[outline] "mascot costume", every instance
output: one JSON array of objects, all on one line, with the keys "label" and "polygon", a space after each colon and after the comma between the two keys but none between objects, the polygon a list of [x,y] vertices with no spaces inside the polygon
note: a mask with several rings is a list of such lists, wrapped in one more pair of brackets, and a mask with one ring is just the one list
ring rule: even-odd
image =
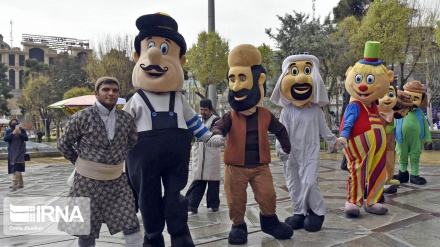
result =
[{"label": "mascot costume", "polygon": [[245,244],[247,240],[247,226],[244,219],[247,200],[247,187],[249,183],[254,193],[255,199],[260,208],[260,222],[262,231],[273,236],[278,239],[288,239],[294,234],[291,227],[284,223],[279,221],[276,212],[276,194],[269,165],[271,161],[270,146],[267,130],[273,133],[279,141],[284,152],[288,154],[291,147],[286,129],[268,109],[258,106],[266,93],[266,71],[261,65],[261,55],[257,48],[251,45],[244,44],[236,47],[230,53],[228,59],[229,70],[227,76],[229,83],[229,89],[228,100],[232,110],[226,113],[215,125],[212,131],[216,134],[221,134],[227,138],[224,154],[225,169],[224,174],[224,188],[229,209],[229,215],[233,224],[228,239],[229,244]]},{"label": "mascot costume", "polygon": [[[420,176],[419,175],[419,162],[423,147],[423,142],[431,143],[431,133],[426,119],[421,108],[426,107],[426,87],[419,81],[412,81],[404,85],[404,92],[411,96],[413,104],[412,110],[403,118],[396,120],[396,152],[399,159],[400,168],[398,175],[392,177],[400,181],[400,183],[407,183],[409,179],[412,184],[422,185],[427,183],[426,179]],[[411,173],[410,177],[407,169],[408,165],[408,158],[410,158],[411,166]]]},{"label": "mascot costume", "polygon": [[381,122],[379,113],[376,101],[384,96],[388,91],[390,84],[394,79],[394,72],[388,71],[379,59],[380,47],[380,43],[375,41],[368,41],[365,46],[364,55],[364,59],[358,61],[353,67],[349,67],[346,73],[346,80],[345,85],[347,92],[351,95],[352,100],[347,107],[340,128],[340,135],[342,139],[342,143],[345,147],[344,152],[348,162],[348,167],[350,175],[347,184],[347,199],[344,210],[347,215],[356,217],[360,215],[359,207],[363,205],[365,200],[364,210],[369,213],[381,215],[388,213],[388,208],[378,201],[383,197],[383,190],[386,177],[386,172],[385,168],[386,160],[386,135],[384,127]]},{"label": "mascot costume", "polygon": [[287,158],[277,142],[277,154],[282,160],[288,158],[284,165],[286,183],[289,191],[293,210],[293,216],[287,218],[285,222],[291,226],[294,230],[303,228],[307,231],[315,232],[320,230],[324,221],[324,216],[326,209],[323,196],[318,185],[318,176],[320,141],[320,134],[329,145],[335,145],[337,138],[328,127],[321,107],[329,103],[328,97],[324,83],[319,73],[319,61],[315,56],[304,54],[288,56],[282,64],[282,73],[276,85],[270,100],[277,105],[284,107],[281,112],[280,121],[286,126],[289,136],[292,149]]},{"label": "mascot costume", "polygon": [[179,193],[187,185],[191,144],[193,134],[198,138],[210,145],[217,142],[220,147],[223,137],[219,136],[214,137],[202,122],[181,93],[184,79],[182,67],[185,62],[186,42],[178,31],[178,25],[174,19],[163,13],[140,16],[135,23],[140,32],[135,39],[135,59],[136,63],[132,76],[133,86],[139,89],[123,108],[134,117],[138,131],[138,142],[128,155],[127,160],[127,169],[131,183],[137,197],[145,231],[144,246],[164,246],[164,239],[162,232],[166,223],[172,246],[194,246],[187,223],[188,200]]},{"label": "mascot costume", "polygon": [[400,180],[392,179],[394,173],[395,165],[395,144],[394,123],[394,119],[398,119],[404,117],[413,103],[408,99],[408,95],[402,91],[397,89],[393,84],[390,84],[388,91],[379,101],[378,107],[380,118],[385,129],[387,142],[386,149],[386,179],[384,187],[384,193],[393,194],[397,192],[397,189],[400,184]]}]

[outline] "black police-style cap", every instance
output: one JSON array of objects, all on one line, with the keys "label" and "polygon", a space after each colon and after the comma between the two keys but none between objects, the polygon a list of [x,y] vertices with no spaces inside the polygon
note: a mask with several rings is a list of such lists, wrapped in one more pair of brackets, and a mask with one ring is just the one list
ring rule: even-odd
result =
[{"label": "black police-style cap", "polygon": [[185,40],[182,35],[178,31],[178,25],[176,21],[172,17],[167,14],[162,12],[157,12],[159,13],[144,15],[139,17],[136,21],[136,26],[140,32],[137,38],[141,41],[147,37],[153,36],[157,36],[167,38],[175,42],[180,46],[181,50],[181,54],[185,54],[187,49]]}]

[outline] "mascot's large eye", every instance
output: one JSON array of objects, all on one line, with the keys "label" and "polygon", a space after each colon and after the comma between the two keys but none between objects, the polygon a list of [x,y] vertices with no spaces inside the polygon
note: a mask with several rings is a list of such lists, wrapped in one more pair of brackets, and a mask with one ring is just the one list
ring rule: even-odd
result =
[{"label": "mascot's large eye", "polygon": [[395,97],[395,93],[393,92],[389,92],[388,95],[388,97],[393,98]]},{"label": "mascot's large eye", "polygon": [[311,74],[311,70],[313,70],[308,66],[307,65],[304,69],[304,73],[307,75]]},{"label": "mascot's large eye", "polygon": [[357,74],[355,78],[355,82],[358,84],[360,84],[362,82],[363,78],[364,77],[360,74]]},{"label": "mascot's large eye", "polygon": [[293,68],[292,66],[291,73],[291,74],[295,76],[298,75],[299,71],[297,67],[295,65]]},{"label": "mascot's large eye", "polygon": [[166,43],[162,43],[160,48],[162,55],[166,55],[167,54],[169,49],[169,45]]},{"label": "mascot's large eye", "polygon": [[244,76],[240,77],[240,81],[243,82],[247,81],[246,80],[246,78],[247,77]]},{"label": "mascot's large eye", "polygon": [[375,79],[374,75],[368,75],[366,79],[366,83],[369,84],[373,84],[375,80]]},{"label": "mascot's large eye", "polygon": [[155,43],[153,42],[149,42],[148,44],[148,48],[150,48],[155,47]]}]

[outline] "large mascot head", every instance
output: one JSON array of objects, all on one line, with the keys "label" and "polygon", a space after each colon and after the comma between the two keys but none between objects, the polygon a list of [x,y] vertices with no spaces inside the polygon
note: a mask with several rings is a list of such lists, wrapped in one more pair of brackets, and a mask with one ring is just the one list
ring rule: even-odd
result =
[{"label": "large mascot head", "polygon": [[419,81],[411,81],[404,85],[403,90],[404,88],[404,92],[410,96],[413,104],[412,110],[414,110],[420,107],[421,108],[425,108],[427,104],[426,93],[426,87]]},{"label": "large mascot head", "polygon": [[367,41],[365,45],[364,55],[364,59],[360,60],[353,67],[349,67],[346,73],[346,79],[345,86],[347,91],[351,96],[353,98],[367,105],[369,105],[375,101],[383,97],[388,91],[390,84],[394,79],[394,75],[393,71],[388,71],[379,59],[380,47],[380,42],[374,41]]},{"label": "large mascot head", "polygon": [[397,93],[397,103],[395,107],[393,107],[394,113],[394,118],[399,119],[405,117],[410,110],[411,110],[413,105],[412,102],[411,96],[401,90],[398,90]]},{"label": "large mascot head", "polygon": [[397,92],[396,87],[392,84],[391,83],[388,89],[388,92],[381,98],[379,100],[378,108],[379,112],[393,112],[393,108],[396,106],[397,102]]},{"label": "large mascot head", "polygon": [[257,48],[248,44],[242,44],[233,48],[229,54],[228,59],[229,70],[227,75],[227,79],[229,83],[229,89],[228,100],[232,109],[241,112],[249,110],[258,105],[263,99],[266,93],[266,72],[261,63],[261,54]]},{"label": "large mascot head", "polygon": [[270,100],[276,104],[284,107],[290,104],[295,105],[302,108],[310,102],[317,104],[321,107],[329,103],[327,92],[322,78],[319,73],[319,61],[314,55],[300,54],[298,55],[291,55],[284,60],[282,66],[282,74],[278,80]]},{"label": "large mascot head", "polygon": [[136,63],[132,75],[132,79],[134,87],[153,92],[157,92],[180,91],[183,86],[184,76],[182,67],[186,61],[185,52],[186,54],[186,42],[180,33],[178,33],[178,26],[176,21],[168,15],[164,13],[154,13],[156,14],[143,15],[136,20],[136,25],[139,30],[139,34],[135,37],[135,49],[136,51],[134,55]]}]

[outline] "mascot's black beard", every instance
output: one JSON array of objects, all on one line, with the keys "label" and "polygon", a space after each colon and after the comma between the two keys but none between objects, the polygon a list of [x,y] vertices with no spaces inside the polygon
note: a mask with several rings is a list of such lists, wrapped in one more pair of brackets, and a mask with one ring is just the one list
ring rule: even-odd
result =
[{"label": "mascot's black beard", "polygon": [[[228,101],[232,109],[239,112],[248,110],[257,105],[259,102],[261,98],[261,92],[259,86],[254,84],[251,90],[249,90],[243,89],[238,92],[234,92],[234,91],[230,89],[228,95]],[[244,90],[248,91],[247,97],[243,100],[239,101],[235,100],[234,97],[244,97],[242,96],[246,95],[241,92]]]}]

